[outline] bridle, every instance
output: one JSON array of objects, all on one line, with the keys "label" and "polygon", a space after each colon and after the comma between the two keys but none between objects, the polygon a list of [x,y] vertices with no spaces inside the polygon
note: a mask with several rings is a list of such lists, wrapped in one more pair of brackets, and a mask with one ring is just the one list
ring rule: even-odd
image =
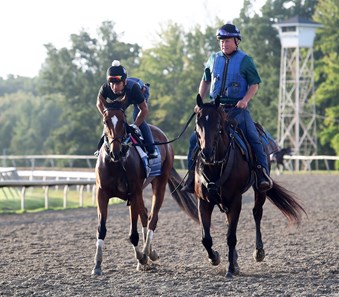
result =
[{"label": "bridle", "polygon": [[[196,130],[198,143],[199,151],[200,158],[202,163],[209,166],[222,165],[227,161],[227,157],[229,154],[232,142],[231,141],[227,141],[225,133],[226,133],[224,125],[224,121],[222,120],[223,116],[217,106],[206,104],[199,110],[196,120],[196,126],[199,126],[199,121],[202,116],[202,112],[207,108],[214,108],[218,114],[217,125],[217,133],[215,133],[212,143],[212,151],[207,151],[203,148],[201,148],[200,136]],[[227,148],[224,155],[218,158],[216,155],[218,151],[218,147],[222,142]],[[207,156],[207,152],[208,154],[210,156]],[[210,130],[212,129],[214,128],[210,128]]]},{"label": "bridle", "polygon": [[[201,146],[199,136],[197,134],[199,148],[198,159],[200,160],[199,169],[199,174],[200,182],[204,185],[207,190],[209,199],[213,199],[220,209],[221,211],[226,212],[228,211],[221,201],[221,187],[229,177],[234,163],[234,147],[235,143],[233,134],[229,132],[230,130],[225,128],[225,122],[223,119],[222,109],[219,109],[219,105],[205,104],[200,109],[196,121],[196,127],[199,123],[199,117],[203,117],[202,113],[205,108],[214,108],[218,116],[217,123],[217,130],[212,141],[212,152],[204,150]],[[220,144],[226,147],[222,155],[217,156]],[[210,131],[214,127],[209,127]],[[209,152],[209,156],[205,155]]]},{"label": "bridle", "polygon": [[[125,112],[122,108],[107,108],[108,112],[116,110],[122,112],[124,116],[124,120],[123,120],[121,124],[121,119],[120,119],[115,115],[109,118],[113,123],[105,122],[106,129],[105,127],[105,139],[106,151],[110,157],[110,161],[114,162],[118,162],[121,158],[126,157],[128,151],[130,146],[130,144],[126,126],[128,126],[125,120],[126,117]],[[119,124],[123,125],[123,130],[120,134],[110,138],[110,135],[107,135],[107,130],[109,131],[113,130],[115,133],[115,127]],[[114,145],[118,142],[118,147]],[[113,125],[113,128],[110,126]]]}]

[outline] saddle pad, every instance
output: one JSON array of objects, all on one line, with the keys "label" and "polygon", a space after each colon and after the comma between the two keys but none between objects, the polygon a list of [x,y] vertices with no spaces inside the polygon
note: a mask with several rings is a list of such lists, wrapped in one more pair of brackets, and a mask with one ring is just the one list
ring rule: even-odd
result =
[{"label": "saddle pad", "polygon": [[[151,176],[157,176],[161,175],[162,171],[161,156],[158,146],[155,146],[155,150],[156,149],[158,153],[158,157],[153,159],[148,159],[147,153],[143,150],[141,146],[136,146],[136,149],[143,163],[145,171],[145,177],[147,178]],[[132,135],[131,137],[132,143],[136,144],[137,142],[138,144],[137,139],[136,141]]]}]

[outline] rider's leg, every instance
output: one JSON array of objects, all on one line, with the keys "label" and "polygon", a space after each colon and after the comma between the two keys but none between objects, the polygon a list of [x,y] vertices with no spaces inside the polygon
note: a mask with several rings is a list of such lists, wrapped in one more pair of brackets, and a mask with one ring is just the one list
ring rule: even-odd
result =
[{"label": "rider's leg", "polygon": [[149,126],[146,122],[145,120],[139,127],[139,128],[142,133],[144,140],[144,142],[152,145],[148,145],[147,144],[146,149],[148,153],[148,157],[151,159],[156,158],[158,157],[158,153],[155,147],[154,143],[154,139]]},{"label": "rider's leg", "polygon": [[182,189],[180,190],[185,191],[190,193],[194,193],[194,181],[195,169],[194,171],[195,164],[194,153],[197,147],[197,141],[196,134],[197,133],[193,132],[190,138],[190,142],[188,156],[187,155],[188,167],[188,175],[185,183]]},{"label": "rider's leg", "polygon": [[241,110],[241,112],[237,114],[235,118],[239,121],[239,126],[242,130],[248,141],[253,151],[256,162],[255,170],[257,179],[257,188],[261,191],[266,191],[272,188],[273,182],[269,175],[269,169],[267,160],[267,156],[265,152],[262,144],[260,140],[259,135],[252,119],[248,110]]}]

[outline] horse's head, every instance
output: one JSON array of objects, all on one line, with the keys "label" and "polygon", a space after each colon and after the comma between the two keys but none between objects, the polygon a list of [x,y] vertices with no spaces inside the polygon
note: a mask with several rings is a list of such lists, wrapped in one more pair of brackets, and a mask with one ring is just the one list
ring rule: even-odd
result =
[{"label": "horse's head", "polygon": [[292,156],[290,155],[292,155],[292,151],[291,147],[287,147],[285,150],[284,148],[285,152],[284,150],[285,154]]},{"label": "horse's head", "polygon": [[105,135],[107,139],[107,144],[110,158],[113,162],[117,162],[121,157],[125,156],[128,149],[128,145],[125,142],[127,136],[126,127],[127,123],[126,122],[126,118],[125,111],[121,108],[117,108],[108,108],[106,112],[108,113],[106,118],[104,132],[105,130]]},{"label": "horse's head", "polygon": [[217,160],[218,149],[222,149],[219,144],[220,141],[224,141],[224,127],[225,119],[226,115],[223,109],[220,105],[220,101],[218,97],[214,102],[208,103],[203,103],[199,94],[197,97],[197,106],[199,106],[199,110],[196,115],[196,126],[195,128],[201,155],[202,161],[206,164],[214,164]]}]

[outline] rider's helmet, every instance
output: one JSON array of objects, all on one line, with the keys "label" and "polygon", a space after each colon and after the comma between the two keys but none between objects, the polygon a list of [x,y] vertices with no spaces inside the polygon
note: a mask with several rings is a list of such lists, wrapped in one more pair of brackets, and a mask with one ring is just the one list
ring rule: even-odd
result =
[{"label": "rider's helmet", "polygon": [[228,23],[224,25],[217,30],[216,36],[218,40],[230,38],[236,38],[240,40],[241,40],[241,36],[240,31],[236,26],[230,23]]},{"label": "rider's helmet", "polygon": [[112,66],[107,69],[107,81],[110,82],[115,82],[125,81],[127,77],[127,72],[125,68],[120,64],[120,61],[116,60],[115,59],[112,63]]}]

